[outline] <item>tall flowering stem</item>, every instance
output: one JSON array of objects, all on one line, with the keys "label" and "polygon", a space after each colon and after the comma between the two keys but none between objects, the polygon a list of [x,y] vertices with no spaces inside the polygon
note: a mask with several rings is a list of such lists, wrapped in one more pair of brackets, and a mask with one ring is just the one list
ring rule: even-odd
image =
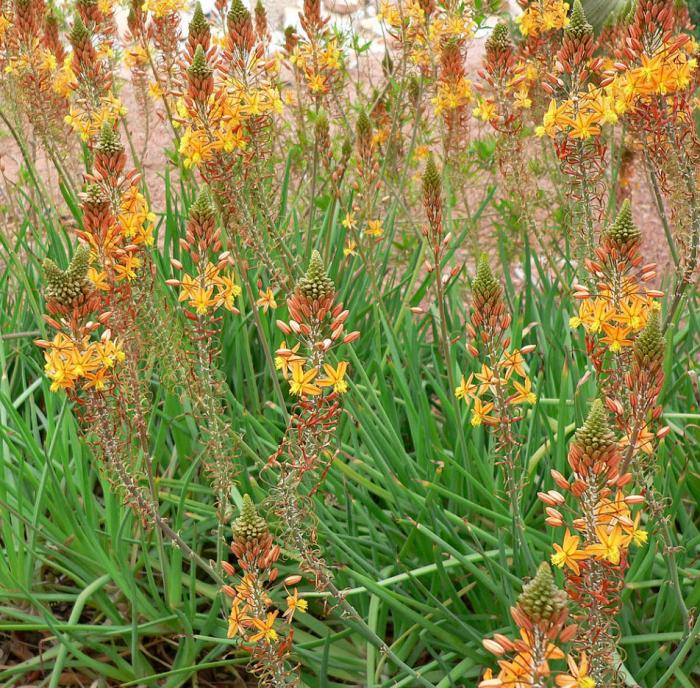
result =
[{"label": "tall flowering stem", "polygon": [[280,519],[285,544],[299,560],[302,569],[314,576],[316,587],[329,593],[358,630],[394,664],[413,677],[417,684],[428,688],[432,685],[399,658],[367,624],[338,588],[318,546],[312,496],[319,488],[335,457],[333,445],[335,428],[342,409],[342,396],[348,389],[346,375],[348,363],[340,359],[335,365],[328,360],[328,353],[359,339],[360,331],[346,331],[345,324],[350,314],[336,298],[335,287],[318,252],[314,250],[306,273],[297,283],[294,293],[287,301],[290,317],[288,323],[278,319],[277,325],[286,337],[296,337],[296,344],[284,342],[277,352],[277,364],[289,386],[290,393],[298,398],[284,437],[277,450],[269,459],[268,468],[276,473],[271,482],[268,501],[270,508]]},{"label": "tall flowering stem", "polygon": [[222,252],[221,233],[208,189],[204,188],[191,208],[184,237],[180,241],[180,247],[189,257],[189,266],[176,259],[170,261],[181,277],[167,280],[168,285],[179,288],[178,300],[185,305],[184,313],[192,328],[188,333],[191,345],[193,376],[189,383],[195,413],[201,423],[205,442],[204,463],[217,499],[217,518],[219,525],[217,544],[220,560],[223,531],[230,491],[234,483],[237,469],[234,457],[237,438],[224,414],[224,383],[216,367],[216,362],[222,317],[219,313],[224,311],[239,314],[234,301],[242,292],[236,281],[232,269],[233,260],[228,252]]},{"label": "tall flowering stem", "polygon": [[[674,318],[684,293],[696,270],[700,245],[700,199],[697,186],[697,168],[700,151],[693,121],[694,98],[700,76],[698,68],[698,45],[689,32],[690,22],[683,2],[676,5],[658,0],[640,0],[636,4],[622,44],[616,50],[616,60],[609,69],[606,80],[612,88],[627,95],[627,107],[625,116],[634,144],[641,150],[649,169],[652,183],[667,199],[676,242],[681,248],[675,287],[665,326]],[[659,207],[664,215],[663,201]]]},{"label": "tall flowering stem", "polygon": [[63,74],[56,87],[69,98],[70,106],[65,120],[80,136],[82,141],[91,146],[98,139],[105,123],[117,122],[126,112],[114,89],[114,76],[110,45],[98,44],[95,37],[95,24],[88,28],[78,12],[74,19],[73,25],[68,37],[72,52],[64,61]]},{"label": "tall flowering stem", "polygon": [[452,364],[445,298],[445,290],[449,283],[459,272],[458,267],[443,275],[442,262],[451,237],[444,232],[443,215],[442,178],[431,156],[427,161],[422,180],[423,205],[427,221],[423,228],[423,233],[431,254],[431,261],[428,266],[435,279],[436,298],[439,316],[439,336],[442,353],[447,372],[449,384],[452,390],[455,386],[454,374]]},{"label": "tall flowering stem", "polygon": [[606,408],[600,400],[595,400],[584,425],[578,429],[569,449],[568,458],[571,474],[568,479],[556,471],[551,473],[558,488],[570,494],[574,504],[567,508],[565,496],[555,490],[538,494],[546,506],[547,524],[556,527],[567,527],[561,545],[556,544],[552,562],[564,570],[567,580],[567,591],[576,608],[575,617],[579,627],[576,643],[581,652],[585,652],[590,660],[590,673],[597,686],[622,686],[615,617],[619,610],[630,544],[644,545],[648,535],[640,526],[640,513],[632,518],[632,507],[644,501],[642,496],[625,493],[625,487],[632,482],[632,474],[621,472],[622,453],[609,424]]},{"label": "tall flowering stem", "polygon": [[554,69],[548,74],[544,89],[553,96],[538,133],[552,137],[562,170],[571,180],[569,194],[573,207],[575,226],[586,253],[590,255],[594,249],[597,224],[603,214],[606,183],[605,176],[607,147],[602,136],[602,124],[616,122],[618,118],[614,98],[603,89],[594,87],[596,77],[601,68],[601,60],[592,56],[596,46],[593,36],[593,29],[587,20],[579,0],[575,0]]},{"label": "tall flowering stem", "polygon": [[382,186],[380,171],[380,155],[377,136],[372,121],[363,107],[358,116],[355,129],[355,180],[353,184],[354,196],[351,210],[347,212],[342,222],[349,235],[344,248],[344,255],[348,257],[359,254],[369,275],[375,293],[380,299],[380,291],[373,251],[376,245],[380,244],[384,233],[381,220],[373,216],[377,198]]},{"label": "tall flowering stem", "polygon": [[[198,13],[190,23],[185,59],[186,87],[177,105],[178,114],[177,121],[182,132],[178,150],[187,169],[198,170],[211,189],[212,197],[229,234],[251,250],[277,282],[285,283],[292,271],[286,249],[268,212],[269,200],[264,197],[266,173],[264,167],[270,156],[269,145],[273,114],[281,112],[282,103],[275,79],[277,63],[266,58],[264,45],[256,38],[250,13],[240,2],[234,2],[227,16],[227,31],[225,47],[219,51],[212,40],[210,28],[205,18]],[[267,247],[273,244],[281,254],[287,275],[281,273]]]},{"label": "tall flowering stem", "polygon": [[4,3],[8,6],[0,16],[0,35],[2,74],[2,86],[7,92],[5,96],[7,100],[15,103],[22,117],[50,156],[63,180],[70,188],[73,184],[68,171],[61,161],[71,150],[70,139],[67,135],[68,129],[64,119],[68,112],[68,103],[64,94],[56,88],[64,63],[66,52],[58,37],[54,12],[48,8],[42,0],[20,0],[13,3]]},{"label": "tall flowering stem", "polygon": [[586,334],[586,351],[592,362],[602,391],[611,399],[610,408],[625,413],[630,404],[619,395],[625,391],[625,376],[629,369],[630,355],[635,337],[644,327],[651,312],[660,310],[659,299],[663,293],[647,285],[656,276],[656,264],[644,262],[640,251],[641,233],[633,220],[630,202],[625,200],[616,219],[602,233],[593,257],[586,259],[585,265],[591,278],[591,287],[579,284],[574,284],[574,296],[580,303],[578,313],[569,321],[573,328],[583,327]]},{"label": "tall flowering stem", "polygon": [[502,286],[492,273],[486,255],[482,255],[477,266],[477,273],[472,286],[473,294],[471,321],[466,327],[470,338],[468,350],[480,364],[480,371],[461,378],[460,385],[455,388],[455,396],[472,405],[471,426],[476,427],[483,425],[492,427],[497,439],[496,452],[504,474],[506,492],[512,507],[515,536],[528,553],[523,533],[524,526],[520,504],[524,477],[520,455],[520,444],[515,427],[523,417],[518,407],[536,403],[537,398],[523,357],[535,349],[533,344],[511,351],[510,329],[512,318],[504,303]]},{"label": "tall flowering stem", "polygon": [[644,493],[649,511],[658,522],[675,593],[683,618],[687,620],[688,612],[679,578],[674,555],[676,551],[662,498],[653,484],[656,471],[655,455],[658,442],[668,434],[669,428],[659,423],[662,411],[658,398],[664,383],[663,365],[665,341],[660,319],[660,292],[645,285],[655,276],[655,264],[643,264],[640,252],[641,232],[634,223],[629,202],[625,201],[616,220],[603,233],[594,259],[587,262],[587,267],[596,280],[596,290],[592,292],[580,284],[574,293],[581,302],[578,313],[570,323],[575,327],[582,326],[586,332],[586,349],[595,370],[599,386],[608,409],[612,412],[621,435],[620,448],[622,453],[621,474],[630,471],[638,488]]},{"label": "tall flowering stem", "polygon": [[[294,615],[306,613],[308,602],[299,598],[297,588],[289,590],[287,586],[299,582],[300,576],[290,576],[279,586],[277,564],[281,551],[279,545],[274,544],[267,522],[258,513],[250,497],[245,494],[239,517],[232,523],[233,541],[230,548],[240,569],[236,586],[224,585],[223,590],[232,599],[227,632],[228,638],[239,638],[244,649],[250,653],[250,669],[258,678],[258,685],[262,688],[292,688],[300,684],[298,669],[290,665],[290,655],[293,639],[292,623]],[[273,586],[282,588],[287,594],[285,611],[281,615],[272,600]],[[224,561],[224,569],[230,577],[237,576],[236,568]]]},{"label": "tall flowering stem", "polygon": [[348,362],[340,360],[334,366],[327,355],[343,344],[348,344],[359,338],[359,332],[346,332],[344,325],[350,313],[336,299],[335,286],[327,273],[319,253],[314,250],[307,272],[299,281],[292,296],[287,300],[290,322],[277,321],[277,325],[287,337],[297,337],[297,344],[284,342],[277,352],[277,363],[289,385],[290,393],[299,399],[290,419],[285,437],[270,462],[278,471],[277,483],[272,487],[271,506],[282,520],[285,536],[299,557],[303,568],[315,575],[318,584],[322,584],[327,575],[325,565],[314,543],[316,539],[310,495],[318,488],[334,457],[333,435],[341,409],[341,396],[349,389],[345,378]]}]

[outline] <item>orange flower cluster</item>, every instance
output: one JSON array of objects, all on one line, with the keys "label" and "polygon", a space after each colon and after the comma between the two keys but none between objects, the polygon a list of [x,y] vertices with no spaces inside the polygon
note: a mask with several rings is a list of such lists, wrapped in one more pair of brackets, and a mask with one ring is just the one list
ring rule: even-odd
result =
[{"label": "orange flower cluster", "polygon": [[105,124],[116,122],[126,113],[121,102],[114,93],[112,54],[111,39],[100,40],[103,35],[109,34],[110,18],[99,12],[87,27],[79,13],[75,18],[69,38],[73,52],[64,59],[63,74],[57,79],[56,88],[70,100],[70,111],[64,120],[80,135],[82,140],[91,145],[93,140],[98,137]]},{"label": "orange flower cluster", "polygon": [[[470,353],[481,361],[480,373],[472,373],[466,380],[463,376],[460,385],[455,391],[456,397],[473,402],[471,424],[477,426],[484,424],[501,428],[505,434],[503,441],[511,444],[510,426],[520,418],[512,413],[512,407],[522,404],[534,404],[537,398],[526,370],[524,356],[535,349],[532,345],[510,351],[510,338],[506,334],[511,322],[511,316],[506,310],[502,300],[502,287],[492,274],[486,255],[481,255],[477,269],[477,274],[473,284],[473,300],[471,324],[466,326],[472,341],[468,346]],[[485,401],[484,395],[488,395],[489,401]]]},{"label": "orange flower cluster", "polygon": [[598,685],[614,685],[617,669],[615,651],[614,617],[620,605],[620,596],[628,563],[628,548],[632,545],[644,545],[648,535],[640,526],[640,513],[633,518],[630,508],[643,502],[645,498],[635,494],[625,495],[624,490],[632,480],[632,474],[623,471],[620,448],[608,423],[606,408],[600,400],[595,400],[585,423],[577,432],[569,448],[568,461],[572,474],[569,480],[553,469],[552,475],[558,488],[571,494],[577,504],[572,521],[567,519],[562,512],[566,506],[566,498],[556,490],[538,493],[541,500],[546,506],[547,523],[554,527],[567,527],[562,544],[555,544],[551,562],[564,570],[568,581],[567,592],[577,607],[576,619],[580,629],[577,642],[582,652],[588,652],[591,665],[591,675]]},{"label": "orange flower cluster", "polygon": [[[564,688],[593,688],[597,685],[588,673],[588,659],[585,653],[580,655],[577,663],[574,657],[563,652],[561,646],[571,641],[578,631],[575,624],[567,624],[568,618],[566,594],[555,585],[549,565],[545,562],[540,565],[534,578],[525,584],[515,607],[511,608],[511,615],[519,629],[519,638],[511,639],[501,633],[483,641],[484,648],[498,657],[498,672],[495,676],[491,669],[486,669],[478,688],[528,688],[554,685]],[[566,658],[568,671],[552,670],[552,663]]]},{"label": "orange flower cluster", "polygon": [[[286,335],[297,335],[299,343],[290,349],[285,342],[277,352],[277,366],[289,382],[291,394],[301,398],[319,396],[326,388],[330,393],[323,401],[328,402],[348,390],[345,376],[348,364],[342,360],[334,366],[325,360],[328,352],[338,344],[354,342],[360,335],[359,331],[345,333],[345,322],[350,312],[343,309],[342,303],[335,303],[335,288],[327,273],[319,252],[314,251],[306,274],[297,284],[294,294],[286,301],[291,318],[288,323],[278,319],[277,326]],[[304,355],[299,354],[299,347],[303,345]]]},{"label": "orange flower cluster", "polygon": [[65,141],[65,124],[63,120],[67,112],[67,101],[55,87],[60,67],[65,59],[65,51],[58,36],[57,21],[53,11],[48,8],[43,0],[21,0],[14,3],[5,3],[0,18],[0,65],[6,85],[22,108],[30,125],[48,149],[61,148]]},{"label": "orange flower cluster", "polygon": [[[442,48],[449,43],[464,44],[473,37],[476,26],[472,16],[472,9],[468,4],[451,3],[439,4],[431,0],[411,0],[401,3],[401,7],[386,0],[381,0],[378,17],[386,24],[388,32],[407,53],[411,63],[427,74],[433,64],[434,55],[439,54]],[[455,85],[455,90],[450,92],[450,99],[444,103],[453,102],[451,98],[462,98],[468,90],[468,84]]]},{"label": "orange flower cluster", "polygon": [[650,313],[657,311],[660,307],[658,299],[664,294],[645,285],[656,276],[656,264],[643,264],[643,259],[639,252],[641,233],[633,221],[630,203],[625,200],[615,221],[602,233],[600,243],[596,250],[596,259],[586,259],[587,270],[597,280],[595,290],[581,285],[575,285],[575,297],[581,302],[578,314],[570,320],[571,327],[583,326],[586,332],[587,350],[599,373],[602,369],[605,350],[618,354],[633,346],[633,337],[645,327]]},{"label": "orange flower cluster", "polygon": [[88,276],[98,290],[114,295],[118,299],[128,293],[130,283],[134,282],[143,266],[147,248],[153,244],[153,223],[155,216],[149,211],[146,199],[139,189],[140,175],[133,169],[126,171],[126,155],[114,125],[105,123],[93,148],[94,160],[92,173],[85,175],[86,189],[82,196],[83,228],[76,233],[91,247],[98,268],[89,270]]},{"label": "orange flower cluster", "polygon": [[209,316],[220,307],[237,314],[238,310],[235,306],[235,299],[241,294],[241,288],[236,284],[231,265],[233,261],[228,252],[221,252],[222,245],[220,231],[217,226],[215,212],[207,189],[203,189],[195,202],[190,209],[185,237],[180,241],[180,247],[191,257],[192,267],[191,272],[187,271],[180,260],[171,259],[172,267],[183,272],[181,279],[170,279],[166,283],[180,288],[179,301],[185,302],[193,310],[185,312],[186,316],[196,322],[200,322],[204,316]]},{"label": "orange flower cluster", "polygon": [[189,28],[186,77],[187,87],[177,106],[177,123],[183,130],[179,148],[185,167],[201,167],[203,175],[212,182],[221,178],[221,169],[228,170],[236,159],[228,159],[246,150],[251,136],[271,114],[282,112],[282,103],[278,89],[274,82],[277,66],[276,61],[266,59],[264,41],[255,35],[251,15],[240,2],[234,2],[227,16],[227,45],[220,50],[213,44],[209,25],[200,8],[195,14]]},{"label": "orange flower cluster", "polygon": [[123,361],[125,356],[120,343],[112,339],[110,331],[105,329],[97,340],[94,335],[109,322],[110,313],[104,311],[104,300],[87,276],[89,267],[92,260],[89,247],[80,243],[67,269],[63,270],[48,258],[44,263],[45,289],[48,313],[45,317],[46,322],[57,331],[52,340],[37,340],[36,344],[45,350],[45,373],[51,381],[51,391],[64,390],[74,398],[78,398],[80,390],[93,390],[100,393],[106,390],[116,371],[119,363]]},{"label": "orange flower cluster", "polygon": [[531,0],[525,3],[524,12],[515,18],[523,35],[537,37],[543,32],[553,31],[567,27],[569,23],[568,13],[570,5],[562,0]]},{"label": "orange flower cluster", "polygon": [[[290,576],[283,582],[287,592],[286,609],[280,618],[278,609],[273,609],[270,587],[277,582],[278,574],[276,563],[280,555],[280,546],[274,544],[265,519],[260,516],[249,496],[245,494],[240,515],[233,523],[233,541],[231,549],[241,570],[238,584],[233,587],[224,585],[224,592],[232,599],[229,617],[227,638],[239,637],[251,656],[251,670],[260,677],[260,684],[290,688],[298,685],[299,678],[296,670],[287,664],[293,640],[293,631],[290,627],[295,614],[307,613],[307,601],[300,599],[296,588],[291,592],[286,588],[299,582],[300,576]],[[234,566],[224,562],[223,566],[228,575],[232,576],[236,574]]]},{"label": "orange flower cluster", "polygon": [[294,69],[295,74],[300,76],[313,101],[319,102],[322,97],[340,84],[342,69],[344,65],[343,47],[338,36],[327,29],[328,19],[321,17],[321,0],[305,0],[300,18],[300,22],[304,33],[304,37],[296,36],[294,45],[289,52],[288,60]]}]

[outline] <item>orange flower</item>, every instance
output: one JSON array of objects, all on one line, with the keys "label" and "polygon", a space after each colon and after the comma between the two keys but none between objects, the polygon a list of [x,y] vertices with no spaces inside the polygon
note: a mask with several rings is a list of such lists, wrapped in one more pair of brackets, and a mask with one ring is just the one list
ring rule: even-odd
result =
[{"label": "orange flower", "polygon": [[458,399],[463,399],[466,401],[476,394],[479,386],[473,383],[472,381],[474,377],[473,372],[466,381],[462,375],[460,385],[455,390],[455,397]]},{"label": "orange flower", "polygon": [[319,387],[328,387],[332,386],[335,392],[339,394],[342,394],[346,392],[348,388],[347,383],[344,379],[348,364],[346,361],[340,361],[335,369],[329,364],[324,364],[323,367],[326,377],[319,379],[318,384]]},{"label": "orange flower", "polygon": [[482,423],[489,425],[493,425],[497,423],[497,419],[488,415],[494,407],[494,404],[490,402],[484,404],[477,396],[472,403],[474,403],[472,411],[471,425],[475,427],[482,425]]},{"label": "orange flower", "polygon": [[596,527],[596,533],[598,540],[598,544],[589,545],[586,550],[590,554],[601,560],[605,560],[615,565],[620,564],[621,555],[621,551],[624,546],[624,537],[620,526],[616,525],[609,533],[605,527]]},{"label": "orange flower", "polygon": [[228,621],[228,625],[227,638],[232,638],[241,631],[246,621],[250,620],[248,616],[245,613],[246,605],[241,610],[241,604],[239,599],[234,599],[232,605]]},{"label": "orange flower", "polygon": [[632,340],[627,338],[631,331],[630,328],[617,325],[603,324],[603,328],[605,335],[601,340],[601,342],[607,344],[611,352],[615,353],[619,353],[623,347],[628,347],[633,345]]},{"label": "orange flower", "polygon": [[580,660],[578,666],[571,656],[566,656],[570,674],[559,675],[555,679],[556,685],[562,688],[596,688],[596,682],[588,674],[588,661],[585,653],[580,656]]},{"label": "orange flower", "polygon": [[256,302],[258,306],[263,308],[264,312],[268,312],[268,309],[273,309],[277,308],[277,303],[275,299],[274,294],[271,288],[269,288],[262,292],[259,298]]},{"label": "orange flower", "polygon": [[294,615],[297,611],[302,614],[307,612],[308,606],[308,602],[303,599],[299,599],[297,589],[295,589],[293,595],[287,596],[287,609],[282,615],[291,623]]},{"label": "orange flower", "polygon": [[263,640],[269,643],[277,640],[278,635],[273,626],[279,612],[275,611],[273,612],[268,612],[265,620],[253,619],[253,624],[259,631],[250,637],[250,642],[256,642]]},{"label": "orange flower", "polygon": [[530,379],[527,376],[521,384],[517,380],[513,380],[513,385],[518,393],[510,397],[510,404],[520,404],[522,403],[535,404],[537,400],[537,396],[532,390],[532,384]]}]

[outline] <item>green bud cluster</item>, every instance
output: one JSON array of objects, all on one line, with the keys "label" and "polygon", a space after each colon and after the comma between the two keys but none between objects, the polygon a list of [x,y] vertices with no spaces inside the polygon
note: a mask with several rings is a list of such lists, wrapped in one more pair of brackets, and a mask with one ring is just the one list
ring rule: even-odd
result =
[{"label": "green bud cluster", "polygon": [[118,154],[124,151],[124,147],[121,142],[118,134],[113,127],[111,123],[105,122],[102,127],[99,138],[94,149],[101,153],[109,156]]},{"label": "green bud cluster", "polygon": [[246,543],[258,541],[270,531],[264,518],[259,515],[255,506],[251,499],[248,495],[244,495],[242,509],[239,517],[233,522],[232,529],[235,543]]},{"label": "green bud cluster", "polygon": [[665,346],[665,341],[661,326],[659,315],[657,311],[651,311],[649,315],[645,326],[635,341],[634,346],[635,355],[643,365],[647,363],[656,362],[663,357]]},{"label": "green bud cluster", "polygon": [[594,454],[600,451],[605,450],[615,442],[615,437],[609,425],[607,412],[603,403],[600,399],[596,399],[592,404],[589,414],[583,426],[576,431],[574,439],[575,443],[588,455]]},{"label": "green bud cluster", "polygon": [[604,232],[605,237],[612,243],[618,246],[624,246],[629,244],[638,242],[641,238],[641,232],[634,222],[632,216],[631,205],[628,199],[625,199],[615,220]]},{"label": "green bud cluster", "polygon": [[43,263],[43,271],[46,284],[45,291],[47,299],[56,301],[65,306],[71,306],[86,290],[88,286],[87,273],[90,263],[90,250],[87,244],[80,244],[77,248],[67,270],[60,269],[52,259],[46,258]]},{"label": "green bud cluster", "polygon": [[297,282],[297,291],[301,292],[307,299],[314,300],[319,300],[331,295],[335,292],[335,286],[328,274],[319,252],[314,249],[306,274]]},{"label": "green bud cluster", "polygon": [[191,65],[188,68],[188,74],[198,79],[203,80],[208,78],[213,74],[213,70],[208,63],[205,53],[201,44],[198,44],[195,50]]},{"label": "green bud cluster", "polygon": [[580,40],[581,39],[593,34],[593,27],[588,21],[582,6],[580,0],[574,0],[574,2],[569,24],[565,31],[567,35]]},{"label": "green bud cluster", "polygon": [[493,304],[500,298],[502,289],[500,283],[495,277],[490,267],[487,255],[482,252],[477,265],[477,272],[472,286],[475,305],[481,307],[486,304]]},{"label": "green bud cluster", "polygon": [[529,582],[524,585],[523,590],[518,599],[518,605],[528,617],[532,621],[536,623],[550,621],[556,618],[566,606],[567,594],[556,586],[550,566],[547,562],[543,562],[539,567],[535,577]]},{"label": "green bud cluster", "polygon": [[487,52],[499,53],[512,47],[510,38],[508,25],[504,22],[499,22],[494,28],[491,34],[487,40],[485,46]]}]

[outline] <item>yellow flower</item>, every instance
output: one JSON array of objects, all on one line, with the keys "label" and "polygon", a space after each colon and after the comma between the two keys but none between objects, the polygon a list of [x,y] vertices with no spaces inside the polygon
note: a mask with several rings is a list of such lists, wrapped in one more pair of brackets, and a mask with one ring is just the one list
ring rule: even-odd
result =
[{"label": "yellow flower", "polygon": [[92,267],[87,270],[87,276],[88,280],[92,283],[95,289],[102,291],[108,291],[110,287],[107,282],[107,274],[103,271],[99,271]]},{"label": "yellow flower", "polygon": [[356,228],[356,222],[355,218],[354,213],[348,211],[345,216],[342,222],[342,226],[348,229],[352,229]]},{"label": "yellow flower", "polygon": [[270,308],[274,310],[278,305],[275,299],[274,294],[271,288],[269,288],[262,292],[256,303],[258,306],[263,308],[264,312],[267,312]]},{"label": "yellow flower", "polygon": [[567,656],[567,661],[570,674],[560,674],[555,679],[555,684],[561,688],[596,688],[596,681],[588,675],[588,661],[585,653],[580,656],[578,666],[571,656]]},{"label": "yellow flower", "polygon": [[130,281],[136,278],[136,269],[141,266],[141,261],[135,254],[128,254],[123,258],[121,263],[115,264],[114,269],[116,276],[118,280],[126,280]]},{"label": "yellow flower", "polygon": [[499,364],[505,369],[505,379],[509,380],[514,372],[522,378],[526,378],[526,372],[524,368],[524,360],[520,350],[517,349],[511,352],[504,352]]},{"label": "yellow flower", "polygon": [[488,415],[494,407],[494,404],[490,402],[484,404],[477,396],[473,402],[472,417],[470,422],[472,426],[477,427],[485,423],[491,425],[496,423],[496,419],[493,417]]},{"label": "yellow flower", "polygon": [[646,308],[648,307],[646,302],[643,298],[633,297],[620,303],[620,312],[616,314],[615,318],[620,324],[627,325],[632,331],[638,331],[645,326],[647,318]]},{"label": "yellow flower", "polygon": [[569,138],[576,139],[586,140],[601,133],[600,127],[596,125],[600,118],[596,113],[586,113],[578,112],[575,118],[567,118],[566,123],[572,128],[569,132]]},{"label": "yellow flower", "polygon": [[195,308],[197,315],[204,315],[216,304],[216,299],[212,298],[214,288],[211,286],[206,289],[198,285],[192,289],[189,301],[190,305]]},{"label": "yellow flower", "polygon": [[627,347],[632,346],[633,342],[632,340],[627,338],[631,331],[631,329],[627,327],[623,327],[605,323],[603,327],[605,335],[601,340],[601,342],[607,344],[611,352],[615,353],[619,353],[623,347]]},{"label": "yellow flower", "polygon": [[186,168],[199,165],[210,158],[212,154],[212,146],[208,141],[205,133],[200,130],[193,130],[188,127],[185,131],[180,142],[179,151],[183,156],[183,163]]},{"label": "yellow flower", "polygon": [[293,595],[287,596],[287,609],[282,615],[291,623],[294,615],[297,611],[302,614],[307,612],[308,606],[307,600],[298,598],[298,589],[295,589]]},{"label": "yellow flower", "polygon": [[599,526],[595,529],[598,540],[598,544],[589,545],[586,549],[588,553],[593,555],[599,559],[608,561],[616,566],[620,563],[621,555],[621,549],[624,545],[624,539],[621,527],[616,524],[609,533],[607,528]]},{"label": "yellow flower", "polygon": [[311,92],[316,93],[321,93],[326,91],[326,87],[325,78],[322,74],[316,73],[311,76],[308,81],[309,88]]},{"label": "yellow flower", "polygon": [[490,121],[496,117],[496,107],[494,102],[489,100],[480,100],[478,105],[473,109],[472,114],[479,119],[483,121]]},{"label": "yellow flower", "polygon": [[497,376],[485,363],[482,363],[481,371],[475,375],[476,379],[481,383],[479,390],[479,394],[482,394],[487,391],[491,387],[497,387],[505,381]]},{"label": "yellow flower", "polygon": [[250,642],[257,642],[261,640],[264,640],[269,643],[277,640],[278,635],[273,626],[279,612],[275,611],[273,612],[268,612],[265,621],[257,619],[253,619],[253,624],[259,631],[250,637]]},{"label": "yellow flower", "polygon": [[553,545],[555,552],[551,557],[551,563],[560,568],[568,567],[577,575],[581,574],[578,561],[588,558],[586,552],[577,548],[581,537],[571,535],[568,528],[565,533],[563,542],[561,546],[555,542]]},{"label": "yellow flower", "polygon": [[332,386],[335,392],[339,394],[345,393],[348,389],[347,384],[344,378],[347,369],[348,363],[344,361],[338,363],[337,368],[333,368],[330,364],[324,364],[323,367],[326,377],[318,380],[319,387],[328,387]]},{"label": "yellow flower", "polygon": [[234,599],[232,605],[228,621],[227,638],[232,638],[240,632],[245,622],[250,620],[248,616],[244,613],[245,607],[241,610],[241,604],[239,599]]},{"label": "yellow flower", "polygon": [[379,238],[383,236],[383,229],[381,220],[375,219],[377,220],[370,220],[366,229],[365,232],[368,236],[373,236]]},{"label": "yellow flower", "polygon": [[346,244],[343,249],[343,253],[345,257],[358,255],[356,254],[357,243],[353,240],[348,240]]},{"label": "yellow flower", "polygon": [[288,377],[291,364],[297,361],[302,363],[306,360],[296,354],[301,344],[297,344],[291,349],[287,349],[286,341],[282,341],[280,348],[276,351],[275,365],[276,369],[281,370],[284,378],[287,379]]},{"label": "yellow flower", "polygon": [[529,377],[525,377],[523,383],[519,383],[517,380],[513,379],[513,385],[518,393],[514,395],[509,400],[511,404],[518,404],[522,403],[535,404],[537,400],[537,396],[532,390],[532,384]]},{"label": "yellow flower", "polygon": [[290,389],[291,393],[297,396],[304,395],[317,395],[321,393],[320,387],[312,383],[319,373],[315,367],[305,372],[303,368],[303,362],[295,360],[290,365],[292,374],[290,384]]},{"label": "yellow flower", "polygon": [[463,399],[466,401],[476,394],[479,386],[472,382],[474,376],[472,372],[467,380],[462,375],[460,385],[454,391],[456,399]]},{"label": "yellow flower", "polygon": [[632,543],[639,547],[648,542],[648,532],[640,528],[641,515],[638,511],[632,526],[627,533],[629,538]]}]

